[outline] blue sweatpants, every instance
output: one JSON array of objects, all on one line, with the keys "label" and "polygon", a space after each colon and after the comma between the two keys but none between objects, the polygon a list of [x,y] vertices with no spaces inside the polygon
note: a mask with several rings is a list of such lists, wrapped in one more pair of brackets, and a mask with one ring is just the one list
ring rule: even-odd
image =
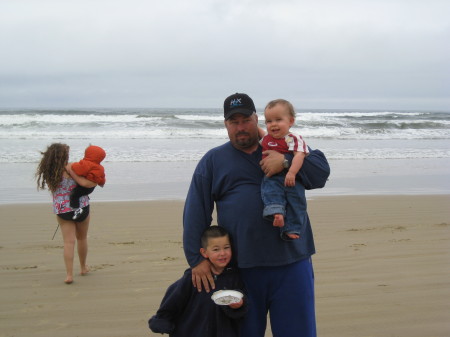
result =
[{"label": "blue sweatpants", "polygon": [[316,337],[315,303],[314,298],[314,273],[311,259],[307,258],[285,266],[274,267],[240,268],[242,278],[244,282],[249,303],[249,310],[244,320],[240,336],[251,337],[264,337],[267,323],[267,315],[269,311],[272,333],[274,337]]}]

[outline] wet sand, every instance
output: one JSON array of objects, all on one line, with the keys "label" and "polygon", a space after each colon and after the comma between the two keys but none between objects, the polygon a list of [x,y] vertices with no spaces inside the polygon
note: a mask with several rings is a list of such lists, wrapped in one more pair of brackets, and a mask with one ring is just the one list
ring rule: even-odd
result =
[{"label": "wet sand", "polygon": [[[0,302],[1,336],[127,337],[156,336],[147,327],[147,319],[156,312],[167,286],[180,277],[187,266],[182,249],[182,201],[94,202],[92,206],[88,261],[92,271],[86,276],[78,276],[79,268],[76,263],[74,284],[67,285],[63,282],[65,275],[62,254],[62,241],[59,229],[53,241],[56,223],[50,204],[30,204],[0,205],[0,212],[2,220],[0,241],[1,267]],[[450,222],[450,195],[381,196],[332,196],[314,198],[308,202],[317,251],[313,258],[315,270],[318,335],[322,337],[426,336],[443,337],[449,335],[450,291]],[[265,336],[271,336],[269,328]]]}]

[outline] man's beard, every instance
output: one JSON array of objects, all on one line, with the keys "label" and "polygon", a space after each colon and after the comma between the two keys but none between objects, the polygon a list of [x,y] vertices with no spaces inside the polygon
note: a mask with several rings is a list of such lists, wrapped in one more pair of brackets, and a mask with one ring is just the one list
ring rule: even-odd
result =
[{"label": "man's beard", "polygon": [[[250,133],[246,132],[241,132],[237,134],[236,135],[234,143],[235,147],[242,149],[246,149],[255,146],[256,143],[257,145],[257,137],[252,137],[252,135]],[[247,137],[243,138],[238,137],[244,135]]]}]

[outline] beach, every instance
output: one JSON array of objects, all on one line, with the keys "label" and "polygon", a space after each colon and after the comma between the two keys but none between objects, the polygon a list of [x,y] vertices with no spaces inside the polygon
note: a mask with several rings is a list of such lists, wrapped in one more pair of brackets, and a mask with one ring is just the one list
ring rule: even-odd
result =
[{"label": "beach", "polygon": [[[89,236],[89,249],[88,262],[92,270],[87,276],[80,276],[76,264],[75,281],[70,285],[64,284],[64,271],[61,234],[59,230],[53,240],[56,222],[49,203],[0,205],[2,219],[0,249],[2,256],[0,272],[1,282],[0,336],[130,337],[155,336],[147,327],[147,319],[156,312],[167,287],[181,276],[187,266],[181,245],[183,200],[161,200],[157,201],[91,202],[92,215]],[[363,195],[359,196],[318,196],[307,201],[315,238],[317,252],[313,257],[315,275],[318,336],[325,337],[425,336],[444,337],[450,334],[449,312],[450,276],[448,269],[450,261],[450,195]],[[265,336],[271,336],[270,327]]]},{"label": "beach", "polygon": [[[0,109],[0,175],[3,179],[0,188],[0,253],[2,257],[0,267],[0,337],[58,336],[109,337],[159,336],[148,329],[147,321],[157,310],[167,287],[180,277],[187,267],[182,245],[182,212],[192,175],[198,162],[209,149],[227,142],[222,109],[158,109],[95,109]],[[450,254],[450,112],[374,110],[298,110],[298,130],[309,146],[323,150],[331,166],[331,174],[325,188],[306,192],[317,252],[313,257],[315,272],[317,327],[319,337],[439,337],[449,336]],[[92,272],[81,277],[76,263],[74,283],[66,286],[61,233],[57,226],[48,191],[37,191],[34,175],[41,151],[54,141],[70,145],[70,161],[80,161],[88,144],[103,146],[107,154],[104,164],[107,184],[91,193],[91,219],[88,261]],[[259,108],[260,121],[263,126],[263,117]],[[269,326],[265,337],[271,336]]]}]

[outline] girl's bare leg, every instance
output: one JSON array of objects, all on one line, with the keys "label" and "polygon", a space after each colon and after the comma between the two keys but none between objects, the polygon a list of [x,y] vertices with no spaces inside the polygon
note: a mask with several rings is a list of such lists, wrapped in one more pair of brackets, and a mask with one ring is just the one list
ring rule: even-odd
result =
[{"label": "girl's bare leg", "polygon": [[76,226],[74,222],[61,219],[61,218],[57,217],[57,221],[58,221],[60,225],[64,243],[63,253],[66,270],[66,278],[64,282],[68,284],[73,283],[73,269],[74,251],[76,236]]},{"label": "girl's bare leg", "polygon": [[76,223],[76,229],[77,247],[81,270],[80,274],[85,275],[89,272],[89,268],[86,263],[87,259],[88,247],[87,236],[89,225],[90,215],[82,222]]}]

